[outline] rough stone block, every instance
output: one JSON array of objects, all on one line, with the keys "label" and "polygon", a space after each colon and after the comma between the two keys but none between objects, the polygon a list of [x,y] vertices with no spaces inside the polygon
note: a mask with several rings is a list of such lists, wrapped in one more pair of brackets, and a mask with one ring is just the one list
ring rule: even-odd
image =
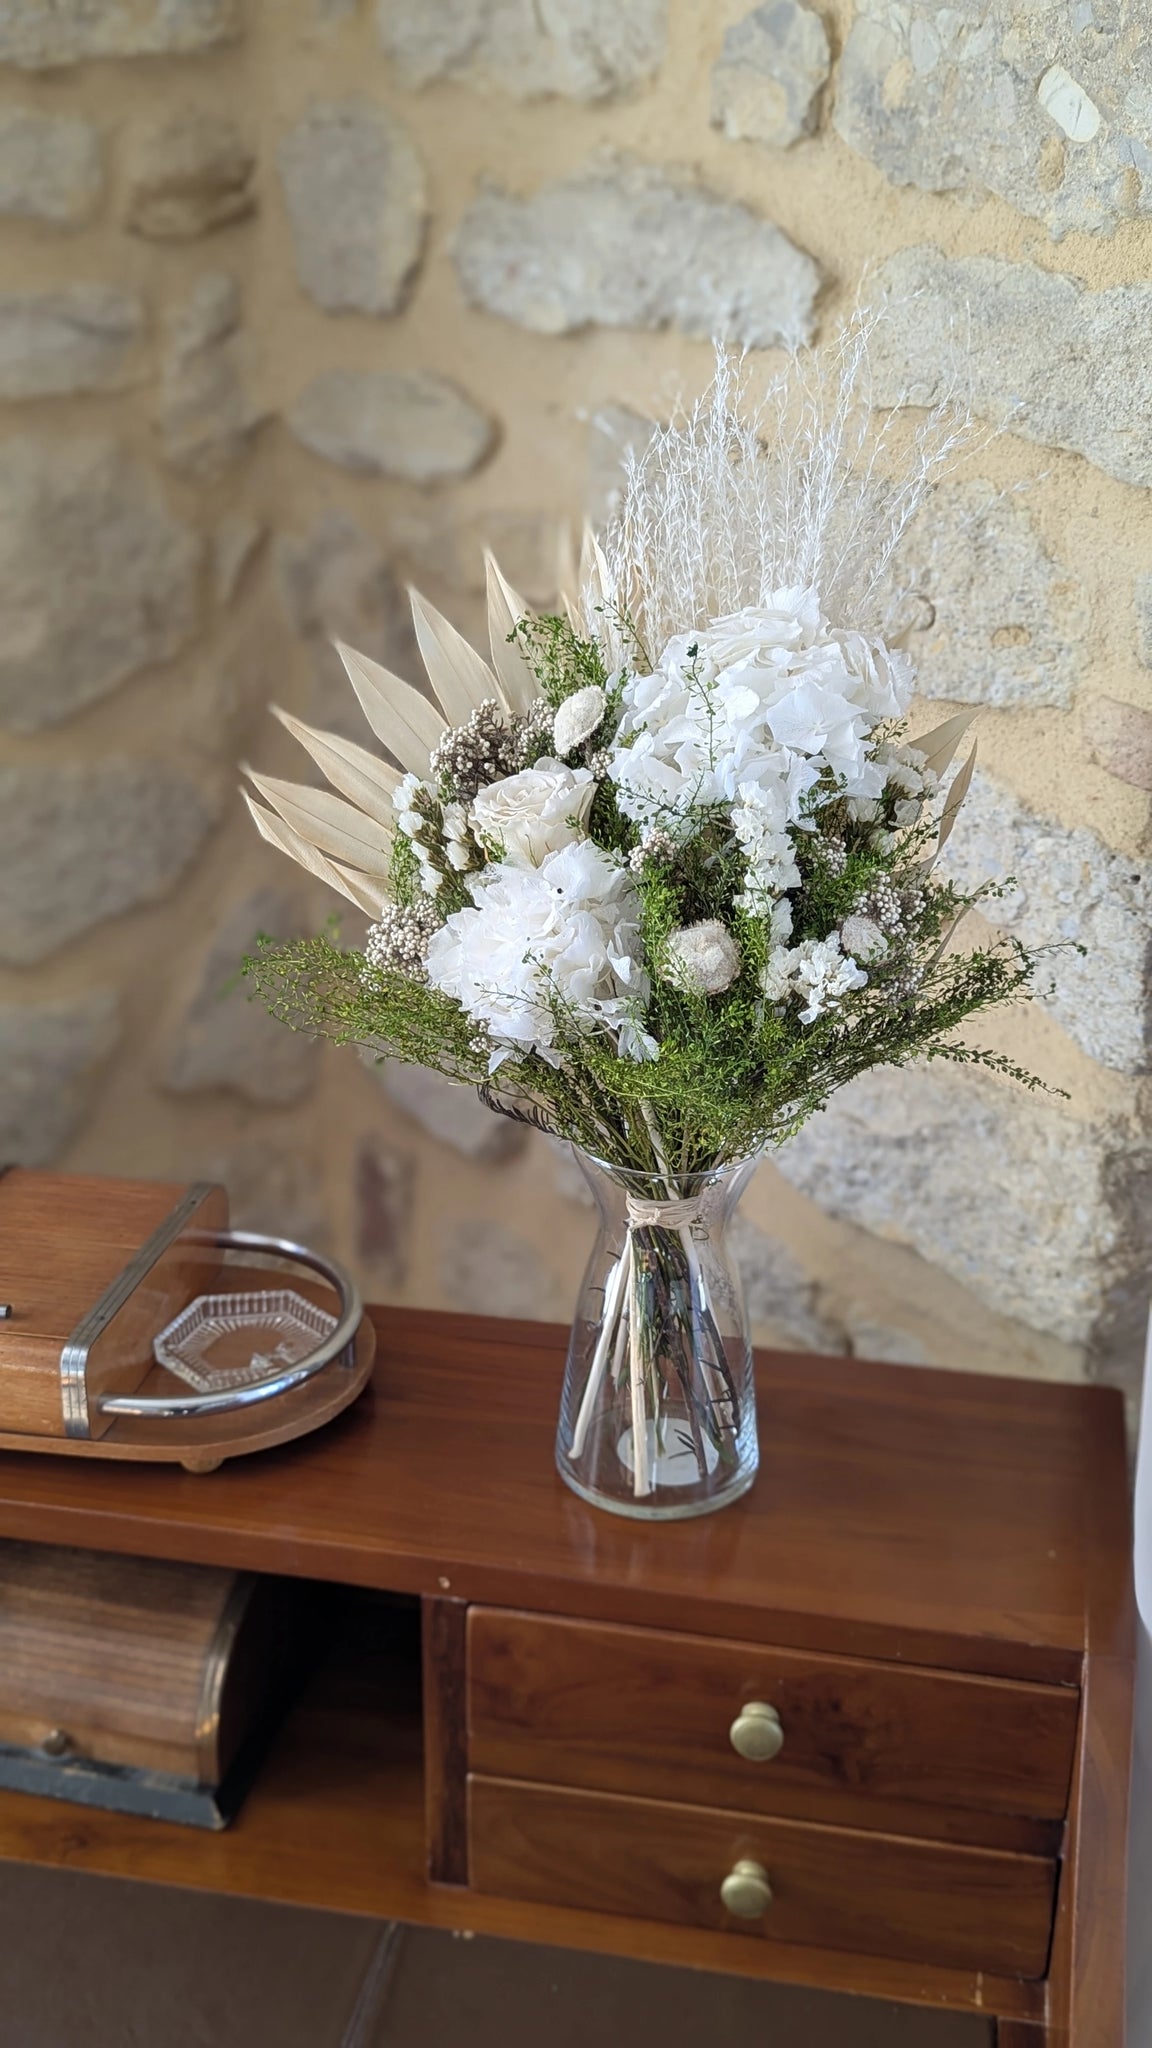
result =
[{"label": "rough stone block", "polygon": [[9,624],[0,641],[0,724],[18,732],[33,732],[65,719],[146,666],[172,658],[192,639],[196,626],[203,543],[167,511],[153,483],[114,443],[104,439],[49,443],[18,436],[0,443],[0,608]]},{"label": "rough stone block", "polygon": [[199,480],[213,480],[243,456],[251,437],[268,412],[249,395],[247,353],[240,325],[240,293],[234,279],[221,272],[206,272],[198,278],[187,299],[176,306],[167,319],[161,372],[158,423],[164,455],[172,467]]},{"label": "rough stone block", "polygon": [[224,605],[230,602],[244,579],[246,570],[266,537],[267,529],[261,521],[243,511],[225,516],[216,530],[212,542],[212,574],[213,592],[217,602]]},{"label": "rough stone block", "polygon": [[[513,588],[530,604],[546,610],[557,603],[560,540],[567,523],[560,518],[536,511],[503,511],[486,506],[470,514],[443,511],[398,513],[390,523],[390,544],[406,575],[422,589],[428,584],[445,586],[470,597],[483,597],[486,586],[485,549],[490,549]],[[459,604],[453,604],[452,619],[458,630],[466,631]],[[484,643],[486,606],[478,635]]]},{"label": "rough stone block", "polygon": [[873,342],[874,400],[880,406],[930,405],[959,389],[979,414],[1036,443],[1076,452],[1125,483],[1152,485],[1152,357],[1144,343],[1152,316],[1152,284],[1144,282],[1091,291],[1071,277],[1045,271],[1035,265],[985,257],[952,259],[930,245],[900,251],[879,268],[875,282],[888,307]]},{"label": "rough stone block", "polygon": [[1081,1049],[1104,1065],[1135,1074],[1147,1065],[1148,938],[1152,901],[1152,871],[1144,861],[1112,850],[1087,827],[1068,827],[1036,813],[991,776],[977,771],[943,859],[944,869],[969,890],[990,878],[1016,878],[1016,885],[1007,896],[981,906],[984,917],[1018,937],[1028,948],[1060,947],[1040,962],[1036,979],[1037,998]]},{"label": "rough stone block", "polygon": [[423,166],[405,127],[382,108],[367,100],[348,99],[315,104],[280,141],[279,160],[299,278],[304,290],[327,311],[354,310],[383,316],[398,311],[423,250],[428,204]]},{"label": "rough stone block", "polygon": [[382,0],[377,15],[381,42],[407,82],[421,86],[442,78],[524,99],[556,94],[584,101],[606,98],[648,80],[663,62],[667,38],[667,0],[551,0],[543,7],[519,0]]},{"label": "rough stone block", "polygon": [[260,1105],[286,1106],[308,1095],[316,1080],[320,1048],[316,1041],[274,1020],[242,977],[243,960],[255,950],[259,936],[286,938],[299,935],[306,925],[296,899],[283,890],[266,888],[250,894],[232,908],[221,921],[202,964],[196,987],[173,1039],[163,1075],[166,1087],[183,1094],[221,1088],[230,1089]]},{"label": "rough stone block", "polygon": [[324,1250],[331,1236],[324,1197],[321,1166],[310,1129],[303,1125],[287,1139],[261,1138],[249,1131],[235,1148],[205,1153],[187,1166],[187,1176],[219,1181],[228,1189],[231,1223],[235,1228],[258,1231]]},{"label": "rough stone block", "polygon": [[1069,568],[1052,557],[1030,512],[1022,503],[984,480],[939,486],[911,528],[897,560],[896,576],[912,594],[913,628],[906,645],[917,666],[917,690],[926,697],[1000,707],[1068,706],[1090,656],[1091,616],[1084,588]]},{"label": "rough stone block", "polygon": [[463,476],[475,469],[489,451],[495,438],[492,422],[452,382],[427,372],[364,372],[334,369],[321,373],[307,385],[287,414],[289,428],[310,451],[351,470],[425,483]]},{"label": "rough stone block", "polygon": [[767,0],[726,31],[721,56],[712,69],[712,123],[732,139],[749,139],[772,147],[785,147],[816,129],[819,97],[830,71],[830,46],[821,16],[800,0]]},{"label": "rough stone block", "polygon": [[275,567],[281,602],[290,626],[312,647],[316,681],[314,713],[317,722],[369,746],[376,746],[332,643],[338,637],[417,684],[424,671],[416,647],[409,607],[377,543],[342,512],[331,510],[322,513],[306,535],[281,535],[275,546]]},{"label": "rough stone block", "polygon": [[729,1247],[742,1280],[746,1310],[755,1330],[767,1329],[772,1341],[781,1348],[828,1354],[842,1353],[848,1348],[844,1330],[821,1307],[817,1287],[785,1244],[764,1231],[746,1215],[738,1213],[728,1232]]},{"label": "rough stone block", "polygon": [[136,360],[145,325],[143,304],[135,294],[106,284],[80,282],[41,292],[8,291],[0,294],[0,399],[17,400],[78,393],[115,391],[135,381],[139,373]]},{"label": "rough stone block", "polygon": [[0,0],[0,61],[34,70],[74,64],[89,58],[120,58],[153,55],[180,56],[208,50],[235,38],[242,29],[242,0]]},{"label": "rough stone block", "polygon": [[897,1326],[870,1322],[854,1322],[850,1334],[851,1353],[855,1357],[876,1362],[913,1366],[925,1366],[934,1363],[920,1339],[912,1333]]},{"label": "rough stone block", "polygon": [[82,996],[54,1002],[0,1004],[0,1161],[11,1165],[44,1166],[53,1162],[71,1141],[88,1111],[99,1069],[116,1044],[119,1028],[116,999],[108,990],[93,990]]},{"label": "rough stone block", "polygon": [[1131,1133],[1077,1122],[1057,1107],[1020,1089],[930,1067],[870,1072],[841,1091],[774,1158],[787,1178],[829,1213],[910,1246],[959,1280],[996,1311],[1075,1344],[1089,1341],[1109,1311],[1112,1298],[1139,1257],[1140,1221],[1114,1204],[1114,1163],[1132,1151]]},{"label": "rough stone block", "polygon": [[257,206],[253,183],[256,158],[231,117],[202,107],[183,109],[153,121],[130,137],[123,222],[128,231],[152,240],[184,240],[195,238],[249,216]]},{"label": "rough stone block", "polygon": [[84,763],[6,765],[0,768],[0,963],[21,966],[44,959],[103,920],[165,896],[191,863],[211,828],[218,808],[197,784],[169,762],[158,759],[107,757]]},{"label": "rough stone block", "polygon": [[1081,716],[1082,727],[1093,759],[1118,778],[1143,790],[1152,791],[1152,710],[1104,695],[1092,699],[1083,706]]},{"label": "rough stone block", "polygon": [[1137,615],[1137,656],[1143,666],[1152,668],[1152,574],[1146,573],[1136,579],[1134,595]]},{"label": "rough stone block", "polygon": [[103,188],[102,155],[98,131],[89,122],[71,117],[48,115],[27,108],[9,107],[0,112],[0,216],[21,217],[69,227],[85,223],[93,214]]},{"label": "rough stone block", "polygon": [[543,1264],[538,1249],[501,1222],[473,1216],[450,1225],[445,1235],[440,1258],[440,1286],[443,1299],[450,1306],[478,1314],[535,1320],[554,1320],[561,1311],[562,1292],[556,1274]]},{"label": "rough stone block", "polygon": [[416,1168],[413,1157],[369,1135],[361,1139],[356,1153],[354,1186],[356,1246],[359,1262],[394,1289],[402,1285],[407,1274]]},{"label": "rough stone block", "polygon": [[935,0],[859,0],[839,68],[835,123],[843,139],[877,164],[894,183],[936,191],[992,191],[1060,237],[1069,231],[1110,232],[1119,222],[1152,213],[1152,74],[1147,17],[1138,0],[1122,0],[1101,10],[1019,5],[1019,0],[983,0],[979,8],[941,8]]},{"label": "rough stone block", "polygon": [[522,199],[491,191],[483,193],[462,221],[453,250],[461,283],[470,302],[535,332],[562,335],[591,325],[655,329],[674,325],[690,336],[762,348],[809,337],[820,276],[816,264],[777,228],[742,204],[719,197],[684,171],[603,152],[581,170]]},{"label": "rough stone block", "polygon": [[489,1110],[470,1087],[452,1082],[430,1070],[393,1059],[372,1063],[365,1059],[369,1070],[393,1102],[432,1136],[469,1159],[492,1163],[507,1160],[522,1150],[528,1135],[526,1127]]}]

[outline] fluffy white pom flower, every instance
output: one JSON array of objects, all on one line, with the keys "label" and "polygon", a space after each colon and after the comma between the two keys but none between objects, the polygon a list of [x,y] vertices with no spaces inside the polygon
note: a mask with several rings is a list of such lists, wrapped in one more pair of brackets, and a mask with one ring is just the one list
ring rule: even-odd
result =
[{"label": "fluffy white pom flower", "polygon": [[624,688],[622,721],[609,765],[624,813],[638,821],[667,818],[705,804],[732,804],[752,786],[783,802],[785,824],[801,822],[804,798],[827,768],[850,797],[879,797],[885,780],[865,744],[880,720],[904,714],[911,697],[913,670],[905,657],[857,634],[832,631],[812,589],[781,589],[766,601],[670,640],[651,675],[630,677]]},{"label": "fluffy white pom flower", "polygon": [[843,996],[867,983],[868,977],[853,958],[842,953],[838,934],[834,933],[824,940],[804,940],[795,948],[776,947],[770,952],[763,977],[764,991],[770,1002],[782,1002],[794,993],[802,998],[801,1022],[811,1023],[827,1010],[838,1007]]},{"label": "fluffy white pom flower", "polygon": [[587,815],[595,795],[595,779],[587,768],[572,769],[546,756],[533,767],[487,785],[478,792],[471,805],[470,822],[476,836],[500,848],[503,861],[514,866],[537,867],[549,855],[582,838]]},{"label": "fluffy white pom flower", "polygon": [[729,988],[739,975],[741,964],[739,950],[728,928],[720,920],[706,920],[674,931],[667,942],[665,977],[670,983],[688,992],[709,995],[718,994]]},{"label": "fluffy white pom flower", "polygon": [[453,913],[431,939],[426,960],[429,982],[458,1001],[476,1023],[487,1027],[496,1046],[491,1065],[493,1071],[510,1053],[536,1051],[557,1065],[556,1039],[564,1025],[582,1034],[603,1030],[614,1035],[622,1056],[645,1059],[656,1049],[632,1021],[650,994],[649,979],[639,964],[642,956],[638,900],[628,872],[586,839],[547,855],[537,867],[506,862],[491,864],[471,883],[474,907]]},{"label": "fluffy white pom flower", "polygon": [[594,734],[603,721],[607,704],[606,692],[599,685],[589,685],[564,700],[557,709],[553,725],[553,742],[557,756],[566,756]]},{"label": "fluffy white pom flower", "polygon": [[889,940],[879,924],[869,917],[859,914],[852,914],[844,920],[840,930],[840,943],[844,952],[853,956],[857,961],[868,964],[884,957],[889,948]]}]

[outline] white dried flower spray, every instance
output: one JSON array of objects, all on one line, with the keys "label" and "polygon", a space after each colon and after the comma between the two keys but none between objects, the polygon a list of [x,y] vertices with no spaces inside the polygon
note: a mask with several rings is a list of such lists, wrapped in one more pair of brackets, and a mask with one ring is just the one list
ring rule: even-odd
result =
[{"label": "white dried flower spray", "polygon": [[797,352],[758,403],[750,397],[748,367],[718,349],[715,376],[701,400],[654,434],[642,453],[628,455],[622,503],[603,541],[603,571],[582,594],[587,630],[601,640],[610,670],[620,659],[619,619],[628,618],[650,667],[673,638],[770,602],[782,590],[814,591],[824,616],[864,637],[884,636],[901,599],[891,576],[895,550],[932,484],[948,470],[971,435],[971,418],[946,396],[910,434],[898,400],[882,413],[872,403],[869,340],[883,313],[860,311],[835,340],[818,350]]}]

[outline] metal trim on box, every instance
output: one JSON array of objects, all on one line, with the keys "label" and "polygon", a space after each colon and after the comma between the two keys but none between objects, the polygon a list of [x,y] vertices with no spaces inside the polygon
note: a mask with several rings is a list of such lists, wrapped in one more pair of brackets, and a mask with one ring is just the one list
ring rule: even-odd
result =
[{"label": "metal trim on box", "polygon": [[61,1390],[65,1435],[72,1438],[89,1438],[92,1430],[88,1400],[87,1367],[91,1348],[157,1262],[176,1241],[212,1191],[214,1183],[200,1182],[193,1184],[166,1219],[156,1229],[76,1327],[62,1348],[60,1362]]}]

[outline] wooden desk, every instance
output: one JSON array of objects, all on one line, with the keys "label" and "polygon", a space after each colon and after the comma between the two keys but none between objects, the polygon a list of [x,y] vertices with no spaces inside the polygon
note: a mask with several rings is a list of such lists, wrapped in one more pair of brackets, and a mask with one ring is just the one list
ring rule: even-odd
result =
[{"label": "wooden desk", "polygon": [[[0,1857],[588,1948],[996,2015],[1001,2048],[1120,2048],[1125,1813],[1134,1661],[1122,1405],[1113,1392],[769,1353],[759,1358],[761,1474],[747,1499],[710,1519],[652,1527],[599,1514],[565,1490],[551,1466],[564,1334],[544,1326],[382,1310],[375,1384],[357,1406],[317,1437],[204,1475],[21,1455],[0,1456],[0,1536],[267,1570],[423,1598],[423,1714],[379,1626],[374,1651],[360,1620],[288,1723],[237,1824],[220,1837],[0,1794]],[[773,1693],[785,1738],[778,1760],[743,1762],[727,1739],[733,1711]],[[733,1854],[765,1865],[775,1898],[753,1925],[721,1906],[717,1889]]]}]

